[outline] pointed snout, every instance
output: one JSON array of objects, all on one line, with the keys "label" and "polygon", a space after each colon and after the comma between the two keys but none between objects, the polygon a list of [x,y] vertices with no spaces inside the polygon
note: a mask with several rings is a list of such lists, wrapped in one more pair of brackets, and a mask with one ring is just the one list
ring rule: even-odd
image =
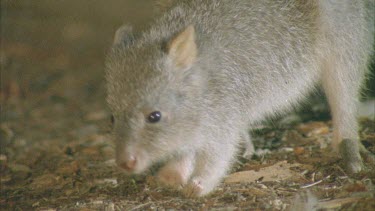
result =
[{"label": "pointed snout", "polygon": [[134,171],[135,168],[137,163],[137,158],[133,155],[131,155],[126,159],[119,160],[118,158],[117,162],[118,166],[125,170],[130,172]]},{"label": "pointed snout", "polygon": [[149,158],[148,154],[141,148],[137,146],[132,145],[130,146],[123,146],[119,144],[116,149],[116,165],[127,173],[133,174],[137,174],[141,173],[146,170],[149,165],[151,164],[151,160]]}]

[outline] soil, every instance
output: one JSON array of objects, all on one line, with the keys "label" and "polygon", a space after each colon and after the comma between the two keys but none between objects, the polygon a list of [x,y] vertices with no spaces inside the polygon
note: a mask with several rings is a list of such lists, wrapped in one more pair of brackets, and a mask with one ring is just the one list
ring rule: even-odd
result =
[{"label": "soil", "polygon": [[[36,2],[24,0],[16,1],[6,0],[1,2],[1,81],[0,164],[1,187],[0,210],[209,210],[309,210],[313,209],[328,210],[375,210],[375,165],[366,164],[365,171],[350,176],[345,172],[342,161],[331,152],[329,146],[332,134],[332,127],[326,104],[321,102],[322,95],[312,96],[312,103],[307,103],[297,113],[269,120],[252,132],[258,154],[251,159],[239,157],[231,172],[213,193],[205,197],[194,199],[184,197],[177,191],[161,186],[156,182],[153,169],[143,175],[126,176],[116,166],[114,160],[114,147],[108,135],[111,129],[110,114],[105,102],[104,73],[104,59],[117,27],[125,23],[132,24],[138,31],[147,26],[154,16],[151,0],[76,1],[72,0],[58,1],[40,0]],[[360,139],[368,150],[375,154],[375,116],[360,119]]]}]

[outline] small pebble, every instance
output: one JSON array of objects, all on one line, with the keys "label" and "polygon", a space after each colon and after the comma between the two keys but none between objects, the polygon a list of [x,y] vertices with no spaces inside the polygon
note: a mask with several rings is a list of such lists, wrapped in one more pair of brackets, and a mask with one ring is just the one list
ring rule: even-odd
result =
[{"label": "small pebble", "polygon": [[295,147],[294,150],[295,155],[299,155],[304,154],[305,150],[304,147]]}]

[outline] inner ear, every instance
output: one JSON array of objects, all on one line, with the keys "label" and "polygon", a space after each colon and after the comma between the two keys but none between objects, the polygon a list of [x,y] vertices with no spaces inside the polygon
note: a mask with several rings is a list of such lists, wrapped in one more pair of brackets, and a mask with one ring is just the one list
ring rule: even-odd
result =
[{"label": "inner ear", "polygon": [[181,68],[185,69],[190,67],[195,61],[198,53],[195,37],[195,30],[193,26],[189,24],[189,26],[185,28],[182,32],[179,33],[168,42],[166,46],[166,51],[168,55],[171,59],[173,63],[177,68]]},{"label": "inner ear", "polygon": [[127,25],[124,25],[120,27],[115,33],[113,44],[114,45],[124,44],[127,45],[133,42],[134,40],[133,28],[131,26]]}]

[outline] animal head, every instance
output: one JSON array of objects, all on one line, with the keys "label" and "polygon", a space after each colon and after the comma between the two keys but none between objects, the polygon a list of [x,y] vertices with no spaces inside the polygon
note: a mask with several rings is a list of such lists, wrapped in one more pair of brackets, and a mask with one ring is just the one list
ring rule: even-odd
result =
[{"label": "animal head", "polygon": [[133,34],[130,27],[125,26],[120,28],[116,33],[113,47],[107,58],[106,68],[107,90],[107,102],[113,113],[114,119],[113,137],[116,144],[116,160],[119,166],[131,173],[141,173],[154,163],[161,160],[195,144],[194,135],[199,127],[200,121],[200,110],[197,106],[204,86],[204,81],[200,75],[197,63],[198,50],[195,38],[195,31],[193,26],[188,26],[166,40],[156,41],[150,41],[143,36],[138,37]]}]

